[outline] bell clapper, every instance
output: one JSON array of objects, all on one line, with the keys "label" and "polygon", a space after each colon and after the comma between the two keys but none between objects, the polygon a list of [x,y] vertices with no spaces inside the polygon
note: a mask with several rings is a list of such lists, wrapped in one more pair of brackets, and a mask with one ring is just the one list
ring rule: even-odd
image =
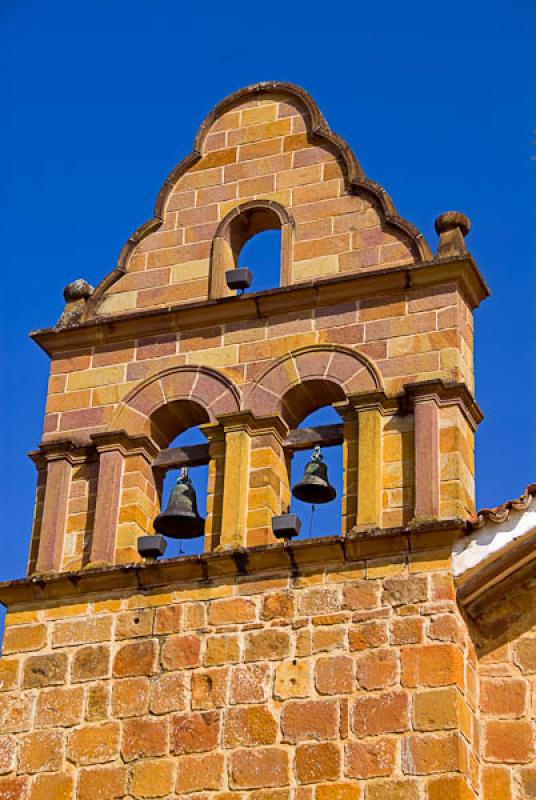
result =
[{"label": "bell clapper", "polygon": [[308,538],[312,538],[313,527],[313,523],[314,515],[316,507],[315,504],[312,504],[311,509],[310,523],[309,527]]}]

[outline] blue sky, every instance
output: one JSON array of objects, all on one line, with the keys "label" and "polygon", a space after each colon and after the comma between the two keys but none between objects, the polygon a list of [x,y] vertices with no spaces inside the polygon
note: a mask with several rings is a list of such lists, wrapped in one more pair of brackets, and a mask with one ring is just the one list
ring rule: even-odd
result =
[{"label": "blue sky", "polygon": [[535,476],[534,373],[532,347],[534,341],[536,136],[535,91],[536,7],[533,0],[455,4],[385,2],[381,3],[204,4],[198,13],[196,4],[115,0],[89,2],[2,0],[0,7],[0,70],[4,99],[0,142],[3,206],[0,356],[2,361],[1,422],[2,557],[0,579],[24,574],[36,480],[33,466],[25,454],[39,442],[47,379],[47,357],[26,337],[29,330],[53,324],[62,310],[62,286],[80,276],[95,284],[113,267],[124,240],[150,215],[160,185],[169,171],[189,150],[198,125],[216,102],[242,85],[263,80],[285,80],[301,84],[313,95],[332,127],[350,143],[368,175],[386,187],[401,214],[419,226],[435,249],[434,218],[447,209],[460,209],[470,217],[473,227],[467,242],[493,292],[476,315],[476,394],[486,416],[477,436],[478,505],[493,505],[519,493]]}]

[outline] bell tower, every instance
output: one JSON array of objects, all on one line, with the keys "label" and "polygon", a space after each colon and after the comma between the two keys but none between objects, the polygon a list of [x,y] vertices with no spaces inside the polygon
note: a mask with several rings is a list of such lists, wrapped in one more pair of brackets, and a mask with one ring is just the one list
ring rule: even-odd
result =
[{"label": "bell tower", "polygon": [[[23,754],[2,770],[0,793],[14,786],[12,797],[89,797],[315,800],[388,797],[477,798],[478,766],[471,644],[455,602],[449,554],[474,510],[474,434],[482,416],[473,396],[473,311],[489,292],[465,244],[470,224],[463,214],[448,211],[435,221],[439,240],[435,255],[417,228],[399,216],[385,190],[367,178],[347,143],[332,131],[310,95],[290,83],[263,83],[240,90],[217,105],[199,128],[192,152],[168,175],[157,197],[154,215],[127,239],[115,268],[95,289],[79,279],[65,289],[66,306],[56,326],[31,334],[52,362],[42,439],[34,453],[38,484],[27,579],[0,586],[0,598],[9,608],[2,663],[7,692],[1,733],[20,740]],[[342,535],[290,542],[276,537],[291,499],[290,463],[296,451],[343,445]],[[273,288],[259,293],[239,268],[239,251],[256,233],[281,230],[280,263],[273,266]],[[201,555],[159,561],[148,557],[155,531],[171,536],[187,505],[192,514],[191,532],[204,537]],[[197,516],[186,477],[167,511],[161,501],[165,473],[208,464],[206,503]],[[334,406],[339,423],[304,431],[298,426],[315,408]],[[198,426],[205,443],[181,448],[169,447],[176,435]],[[436,635],[428,623],[436,613],[460,631],[457,639]],[[321,462],[314,458],[301,486],[303,496],[322,475]]]}]

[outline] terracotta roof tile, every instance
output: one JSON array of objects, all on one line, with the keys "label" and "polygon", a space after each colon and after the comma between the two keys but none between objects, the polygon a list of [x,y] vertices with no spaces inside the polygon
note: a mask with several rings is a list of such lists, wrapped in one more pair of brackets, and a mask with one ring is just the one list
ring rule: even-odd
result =
[{"label": "terracotta roof tile", "polygon": [[532,483],[527,486],[524,492],[520,497],[509,500],[500,505],[493,508],[485,508],[478,511],[470,520],[470,524],[473,529],[478,529],[484,526],[487,522],[504,523],[509,515],[511,510],[518,511],[524,511],[528,509],[536,492],[536,483]]}]

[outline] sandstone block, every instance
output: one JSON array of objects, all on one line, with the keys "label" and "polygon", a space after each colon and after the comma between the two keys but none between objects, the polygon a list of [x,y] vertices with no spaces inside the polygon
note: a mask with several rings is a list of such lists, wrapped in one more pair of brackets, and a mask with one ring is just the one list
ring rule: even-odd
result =
[{"label": "sandstone block", "polygon": [[229,669],[225,667],[196,672],[192,674],[191,692],[192,698],[192,709],[197,710],[201,709],[205,710],[223,707],[226,703]]},{"label": "sandstone block", "polygon": [[183,610],[182,605],[171,605],[158,608],[156,610],[154,622],[154,630],[156,634],[168,634],[180,632],[182,624]]},{"label": "sandstone block", "polygon": [[133,765],[131,773],[131,793],[137,798],[161,798],[166,797],[172,792],[175,782],[175,762],[171,759],[158,759],[154,760],[145,760]]},{"label": "sandstone block", "polygon": [[534,750],[534,736],[532,727],[528,722],[520,720],[513,721],[501,720],[489,720],[484,727],[484,756],[489,761],[501,763],[526,763],[532,759]]},{"label": "sandstone block", "polygon": [[354,582],[344,586],[343,595],[343,602],[344,608],[348,608],[352,610],[360,610],[374,608],[379,605],[379,599],[380,591],[378,583],[374,581],[363,580]]},{"label": "sandstone block", "polygon": [[0,778],[0,797],[4,800],[26,800],[28,795],[29,779],[26,777],[10,777],[4,776]]},{"label": "sandstone block", "polygon": [[463,701],[456,687],[447,688],[418,692],[414,695],[413,710],[413,722],[416,730],[427,731],[452,729],[457,727],[461,708]]},{"label": "sandstone block", "polygon": [[119,648],[115,656],[113,666],[113,675],[118,678],[136,676],[152,675],[154,667],[157,650],[157,642],[153,640],[144,640],[139,642],[130,642],[123,645]]},{"label": "sandstone block", "polygon": [[389,578],[384,581],[384,585],[382,597],[383,604],[395,607],[402,605],[416,604],[426,602],[428,598],[428,579],[424,576],[405,578]]},{"label": "sandstone block", "polygon": [[338,745],[329,741],[324,743],[314,743],[299,745],[296,749],[295,768],[297,780],[301,783],[316,783],[320,781],[335,780],[340,776],[341,764],[341,753]]},{"label": "sandstone block", "polygon": [[360,697],[353,703],[353,722],[352,727],[354,732],[358,737],[375,736],[379,734],[404,732],[409,729],[409,698],[406,692],[392,691],[377,695]]},{"label": "sandstone block", "polygon": [[16,767],[16,753],[17,747],[15,738],[11,736],[0,736],[0,774],[6,774],[14,771]]},{"label": "sandstone block", "polygon": [[168,725],[166,719],[155,719],[136,719],[128,720],[123,723],[123,733],[121,749],[121,754],[124,761],[128,762],[136,759],[162,756],[168,752]]},{"label": "sandstone block", "polygon": [[4,654],[20,652],[35,651],[42,649],[46,645],[47,637],[47,629],[45,625],[41,624],[32,625],[16,626],[6,628],[4,635],[2,650]]},{"label": "sandstone block", "polygon": [[316,800],[361,800],[362,796],[362,791],[360,786],[354,782],[352,783],[337,783],[318,785],[316,788]]},{"label": "sandstone block", "polygon": [[78,765],[87,765],[104,763],[114,760],[119,753],[120,727],[118,723],[111,722],[97,725],[88,725],[69,734],[67,749],[67,758],[72,762]]},{"label": "sandstone block", "polygon": [[[222,788],[224,776],[224,758],[222,754],[214,753],[200,756],[184,756],[179,760],[176,790],[185,793],[216,790]],[[231,800],[231,794],[228,799]],[[222,800],[226,798],[222,796]]]},{"label": "sandstone block", "polygon": [[519,667],[523,674],[532,674],[536,673],[536,637],[523,637],[514,645],[514,661]]},{"label": "sandstone block", "polygon": [[416,781],[408,780],[384,780],[376,782],[375,781],[367,786],[367,790],[369,797],[367,800],[385,800],[387,797],[390,800],[418,800],[419,796],[419,785]]},{"label": "sandstone block", "polygon": [[294,604],[292,595],[287,592],[277,592],[266,595],[263,599],[263,603],[261,615],[263,619],[268,620],[279,619],[277,618],[289,619],[293,616],[294,610]]},{"label": "sandstone block", "polygon": [[116,630],[115,632],[116,640],[129,639],[150,636],[152,632],[154,616],[154,609],[139,609],[139,610],[123,612],[117,615],[116,622]]},{"label": "sandstone block", "polygon": [[121,718],[126,717],[139,716],[147,713],[149,701],[150,683],[148,678],[142,676],[113,681],[112,689],[112,712],[114,716]]},{"label": "sandstone block", "polygon": [[275,673],[274,696],[279,699],[284,699],[310,696],[312,684],[311,677],[311,665],[306,660],[299,660],[287,661],[277,666]]},{"label": "sandstone block", "polygon": [[127,787],[128,769],[123,766],[117,767],[94,767],[81,770],[79,780],[78,795],[77,800],[118,800],[126,795]]},{"label": "sandstone block", "polygon": [[460,743],[457,733],[452,733],[441,735],[424,735],[417,734],[409,736],[403,740],[402,749],[402,771],[406,774],[421,775],[445,772],[457,772],[460,768]]},{"label": "sandstone block", "polygon": [[232,599],[224,599],[210,602],[209,611],[209,624],[214,625],[237,624],[250,622],[256,620],[256,609],[255,605],[252,601],[242,598],[234,598]]},{"label": "sandstone block", "polygon": [[[74,781],[72,776],[64,773],[38,775],[33,781],[29,796],[29,800],[51,800],[52,797],[55,800],[71,800],[74,788]],[[1,794],[0,788],[0,797],[7,797]],[[20,795],[14,795],[15,799]]]},{"label": "sandstone block", "polygon": [[161,658],[162,667],[167,670],[187,669],[199,666],[200,662],[200,656],[201,642],[199,638],[195,636],[190,636],[172,635],[164,643],[162,647]]},{"label": "sandstone block", "polygon": [[245,661],[274,660],[279,660],[288,656],[290,649],[290,638],[287,631],[274,629],[272,630],[265,630],[246,634],[245,649],[245,653],[244,657]]},{"label": "sandstone block", "polygon": [[0,692],[8,691],[16,687],[18,682],[19,668],[19,659],[10,659],[3,657],[0,661]]},{"label": "sandstone block", "polygon": [[290,700],[283,707],[281,715],[281,726],[283,741],[291,743],[307,740],[321,740],[338,738],[338,705],[336,700],[312,700],[303,702]]},{"label": "sandstone block", "polygon": [[184,677],[181,671],[160,676],[151,686],[150,693],[149,707],[152,714],[160,715],[175,711],[182,710],[185,706],[185,692]]},{"label": "sandstone block", "polygon": [[273,746],[267,748],[257,748],[253,750],[236,750],[231,753],[229,763],[229,777],[231,787],[237,789],[249,789],[285,786],[289,784],[289,753]]},{"label": "sandstone block", "polygon": [[173,716],[171,722],[171,751],[178,755],[209,751],[218,746],[220,734],[220,714],[215,711],[187,714],[178,714]]},{"label": "sandstone block", "polygon": [[82,647],[76,650],[73,657],[71,672],[71,682],[79,682],[103,678],[108,675],[110,666],[110,651],[108,646],[102,645]]},{"label": "sandstone block", "polygon": [[88,687],[87,693],[85,718],[87,721],[94,722],[102,720],[108,717],[109,700],[110,692],[110,686],[106,684],[95,684]]},{"label": "sandstone block", "polygon": [[23,679],[23,689],[38,688],[47,686],[60,685],[65,683],[67,664],[67,656],[63,653],[58,653],[49,655],[35,656],[31,656],[27,658],[24,664]]},{"label": "sandstone block", "polygon": [[43,771],[54,771],[60,769],[63,756],[63,733],[55,731],[39,731],[26,734],[19,739],[18,773],[33,773]]},{"label": "sandstone block", "polygon": [[[474,800],[475,795],[472,790],[468,785],[465,778],[461,776],[443,776],[429,780],[427,789],[429,800]],[[501,800],[508,800],[508,795],[501,795]],[[483,800],[489,800],[486,796]]]},{"label": "sandstone block", "polygon": [[305,616],[336,612],[341,608],[340,603],[339,594],[337,589],[329,589],[322,587],[315,587],[301,594],[298,604],[299,613]]},{"label": "sandstone block", "polygon": [[224,746],[229,747],[266,745],[276,743],[277,723],[269,708],[263,705],[250,705],[244,708],[229,709],[225,715],[224,738]]},{"label": "sandstone block", "polygon": [[463,656],[459,649],[453,644],[440,644],[406,648],[402,648],[402,685],[415,687],[420,686],[441,686],[453,684],[463,685]]},{"label": "sandstone block", "polygon": [[327,695],[345,693],[351,692],[354,687],[354,660],[350,657],[342,655],[323,657],[317,659],[315,669],[315,683],[318,693]]},{"label": "sandstone block", "polygon": [[240,644],[237,635],[222,635],[220,636],[208,636],[206,642],[206,650],[204,660],[205,666],[220,665],[238,662],[240,658]]},{"label": "sandstone block", "polygon": [[345,750],[345,775],[352,778],[365,779],[376,777],[385,777],[391,775],[395,768],[396,756],[396,743],[393,739],[383,738],[377,738],[372,741],[362,742],[347,742]]},{"label": "sandstone block", "polygon": [[388,643],[387,622],[380,620],[371,620],[366,622],[362,622],[355,627],[349,630],[349,647],[351,651],[361,651],[381,647]]},{"label": "sandstone block", "polygon": [[389,649],[377,649],[379,650],[365,653],[358,657],[356,664],[357,676],[357,682],[360,687],[369,690],[373,690],[386,688],[392,685],[396,682],[398,673],[398,661],[396,652]]},{"label": "sandstone block", "polygon": [[269,675],[269,668],[267,664],[257,663],[253,663],[242,666],[233,667],[231,677],[231,702],[240,704],[245,703],[257,703],[262,702],[266,699],[267,695]]},{"label": "sandstone block", "polygon": [[82,687],[74,688],[55,688],[42,690],[37,698],[35,722],[37,727],[70,727],[82,721],[84,698],[84,691]]}]

